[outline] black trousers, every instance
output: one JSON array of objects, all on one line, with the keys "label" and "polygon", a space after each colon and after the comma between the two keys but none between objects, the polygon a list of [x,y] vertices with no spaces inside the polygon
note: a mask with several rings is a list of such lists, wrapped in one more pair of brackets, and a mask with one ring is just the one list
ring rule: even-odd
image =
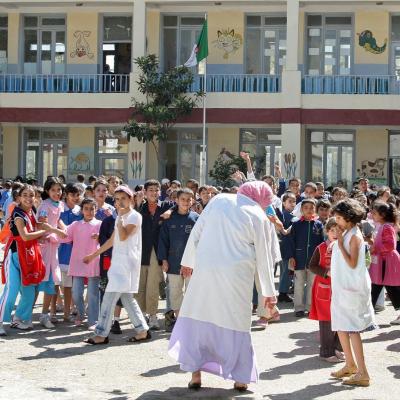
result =
[{"label": "black trousers", "polygon": [[375,307],[378,298],[380,294],[382,289],[385,287],[388,295],[396,311],[400,309],[400,286],[388,286],[384,285],[372,284],[371,294],[372,302],[373,306]]},{"label": "black trousers", "polygon": [[320,335],[320,356],[324,358],[329,358],[327,357],[335,356],[335,350],[343,351],[341,346],[337,332],[333,332],[331,328],[331,321],[319,321]]}]

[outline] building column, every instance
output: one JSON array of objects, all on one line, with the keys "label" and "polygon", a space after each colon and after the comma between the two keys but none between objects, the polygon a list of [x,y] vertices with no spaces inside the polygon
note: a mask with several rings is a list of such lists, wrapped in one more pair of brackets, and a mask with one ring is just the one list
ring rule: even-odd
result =
[{"label": "building column", "polygon": [[145,0],[135,0],[133,9],[132,50],[132,67],[130,79],[130,92],[133,96],[137,97],[138,94],[136,81],[138,80],[139,74],[139,70],[137,66],[134,62],[134,59],[142,56],[146,55],[146,5]]},{"label": "building column", "polygon": [[302,133],[302,128],[301,124],[290,123],[290,124],[281,124],[282,144],[282,153],[281,168],[282,174],[285,179],[289,179],[293,177],[300,177],[304,178],[304,165],[302,164],[304,160],[304,148],[303,143],[304,139]]}]

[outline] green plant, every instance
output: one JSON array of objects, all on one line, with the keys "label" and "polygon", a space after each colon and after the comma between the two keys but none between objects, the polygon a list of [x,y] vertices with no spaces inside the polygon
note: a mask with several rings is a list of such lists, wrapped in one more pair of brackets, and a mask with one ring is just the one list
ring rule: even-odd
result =
[{"label": "green plant", "polygon": [[167,141],[168,133],[180,117],[188,116],[196,106],[198,99],[204,94],[200,92],[188,95],[188,91],[193,82],[194,78],[192,73],[186,66],[181,66],[171,69],[166,72],[159,72],[159,61],[156,55],[153,54],[137,58],[134,61],[141,71],[139,78],[137,82],[139,91],[144,95],[145,101],[139,101],[134,98],[132,99],[134,110],[130,120],[124,128],[128,135],[128,138],[133,137],[142,142],[147,142],[152,143],[156,152],[158,162],[165,165],[165,157],[160,152],[161,147],[159,143]]},{"label": "green plant", "polygon": [[245,174],[247,170],[246,162],[239,156],[234,155],[228,152],[223,149],[215,161],[213,167],[209,173],[210,177],[214,179],[216,184],[220,186],[226,187],[230,187],[234,185],[235,181],[230,176],[238,169]]}]

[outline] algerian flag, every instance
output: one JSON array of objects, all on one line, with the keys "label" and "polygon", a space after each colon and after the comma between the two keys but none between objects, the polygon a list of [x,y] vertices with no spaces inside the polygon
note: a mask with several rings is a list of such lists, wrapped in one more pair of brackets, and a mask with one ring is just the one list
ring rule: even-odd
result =
[{"label": "algerian flag", "polygon": [[194,45],[192,52],[189,58],[184,65],[187,67],[193,67],[197,65],[197,64],[208,56],[208,33],[207,20],[205,20],[197,44]]}]

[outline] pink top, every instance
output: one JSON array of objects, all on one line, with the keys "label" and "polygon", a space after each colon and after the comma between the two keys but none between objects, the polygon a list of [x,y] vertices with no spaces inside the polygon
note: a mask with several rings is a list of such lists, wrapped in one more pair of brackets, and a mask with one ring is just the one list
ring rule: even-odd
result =
[{"label": "pink top", "polygon": [[[52,278],[55,284],[58,285],[61,279],[61,273],[59,268],[58,255],[58,249],[59,243],[58,236],[53,233],[46,236],[40,240],[41,251],[44,263],[46,267],[46,274],[43,281],[48,281],[49,279],[50,271],[52,274]],[[37,211],[37,218],[39,219],[41,213],[44,211],[48,219],[48,223],[53,227],[57,227],[61,214],[64,210],[63,203],[59,202],[57,206],[51,199],[47,199],[42,202]]]},{"label": "pink top", "polygon": [[372,263],[369,270],[372,283],[380,285],[396,286],[400,286],[400,256],[396,249],[396,231],[392,224],[386,223],[379,227],[374,244],[374,249],[372,255]]},{"label": "pink top", "polygon": [[73,242],[73,244],[68,273],[69,276],[86,277],[97,277],[100,275],[99,262],[99,257],[96,258],[88,264],[83,263],[83,257],[96,251],[99,247],[98,240],[91,237],[94,234],[98,234],[100,229],[101,221],[94,219],[89,222],[85,222],[84,220],[79,221],[75,221],[67,227],[67,238],[60,241],[64,243]]}]

